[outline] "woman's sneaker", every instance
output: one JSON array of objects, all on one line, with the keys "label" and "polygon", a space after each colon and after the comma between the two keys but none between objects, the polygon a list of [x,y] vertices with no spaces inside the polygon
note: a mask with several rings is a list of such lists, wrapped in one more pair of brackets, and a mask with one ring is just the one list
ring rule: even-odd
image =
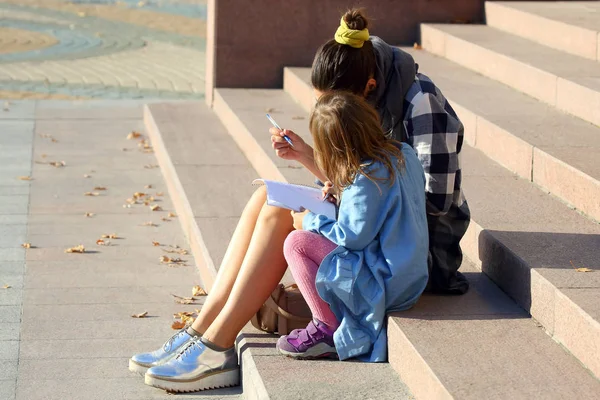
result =
[{"label": "woman's sneaker", "polygon": [[166,363],[172,358],[177,355],[178,351],[189,341],[194,337],[187,332],[186,327],[175,334],[158,350],[148,353],[142,353],[134,355],[129,361],[129,370],[140,374],[144,375],[149,368]]},{"label": "woman's sneaker", "polygon": [[333,336],[334,331],[318,320],[312,320],[305,329],[298,329],[293,331],[288,335],[280,337],[277,343],[277,349],[283,354],[290,357],[300,359],[338,358],[334,343]]},{"label": "woman's sneaker", "polygon": [[150,368],[145,375],[145,384],[173,392],[192,392],[210,389],[221,388],[239,385],[240,380],[237,353],[234,347],[224,351],[216,351],[206,346],[199,337],[195,337],[182,348],[177,356],[165,364]]}]

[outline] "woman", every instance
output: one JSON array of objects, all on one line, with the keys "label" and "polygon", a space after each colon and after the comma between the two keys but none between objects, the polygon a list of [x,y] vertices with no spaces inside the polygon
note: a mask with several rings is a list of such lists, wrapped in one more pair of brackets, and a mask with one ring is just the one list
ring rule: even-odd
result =
[{"label": "woman", "polygon": [[[458,157],[462,143],[463,128],[456,115],[441,93],[426,76],[418,73],[411,56],[386,44],[377,37],[369,38],[367,19],[360,10],[351,10],[344,15],[334,39],[323,45],[316,55],[311,79],[318,98],[325,91],[346,90],[365,97],[377,109],[385,132],[395,138],[405,141],[414,148],[425,170],[429,237],[430,291],[463,294],[468,288],[468,283],[457,271],[462,259],[459,242],[469,223],[469,211],[460,189],[460,172]],[[283,252],[284,241],[293,228],[293,220],[288,210],[267,206],[265,188],[259,188],[250,199],[242,214],[220,267],[216,280],[197,319],[190,328],[180,331],[154,352],[135,355],[130,361],[130,369],[142,373],[153,367],[158,367],[185,351],[189,355],[185,360],[196,360],[175,369],[154,370],[157,374],[148,383],[160,387],[165,382],[189,382],[190,391],[204,389],[202,379],[221,370],[224,384],[235,385],[237,358],[233,348],[236,336],[269,296],[282,277],[287,267]],[[291,130],[283,132],[271,128],[273,146],[279,157],[299,161],[322,181],[327,180],[316,167],[312,148]],[[292,149],[282,137],[288,135],[295,145]]]}]

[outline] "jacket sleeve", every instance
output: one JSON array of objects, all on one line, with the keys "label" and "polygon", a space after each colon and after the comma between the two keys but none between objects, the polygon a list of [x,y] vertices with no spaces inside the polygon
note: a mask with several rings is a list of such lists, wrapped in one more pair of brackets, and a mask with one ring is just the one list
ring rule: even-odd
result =
[{"label": "jacket sleeve", "polygon": [[437,215],[443,215],[447,213],[452,203],[454,194],[456,173],[459,168],[457,149],[458,141],[462,139],[463,131],[463,126],[454,113],[449,113],[447,109],[449,105],[443,97],[438,98],[433,93],[423,93],[412,101],[413,105],[407,126],[407,131],[413,146],[424,169],[426,179],[427,207],[428,214]]},{"label": "jacket sleeve", "polygon": [[303,229],[319,233],[334,243],[350,250],[362,250],[375,239],[379,232],[387,215],[388,205],[386,205],[390,188],[389,181],[372,181],[362,174],[358,174],[354,183],[344,190],[340,204],[337,221],[311,212],[306,215],[303,220]]}]

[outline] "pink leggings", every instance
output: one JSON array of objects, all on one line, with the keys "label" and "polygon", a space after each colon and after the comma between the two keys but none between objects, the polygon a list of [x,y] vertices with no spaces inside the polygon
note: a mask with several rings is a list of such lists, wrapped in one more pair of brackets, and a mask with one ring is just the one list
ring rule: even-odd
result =
[{"label": "pink leggings", "polygon": [[329,326],[333,330],[337,329],[339,323],[327,303],[321,299],[316,289],[315,281],[317,272],[320,264],[327,254],[334,250],[337,246],[323,236],[307,231],[297,230],[290,233],[284,244],[284,254],[290,269],[295,280],[313,315],[313,317]]}]

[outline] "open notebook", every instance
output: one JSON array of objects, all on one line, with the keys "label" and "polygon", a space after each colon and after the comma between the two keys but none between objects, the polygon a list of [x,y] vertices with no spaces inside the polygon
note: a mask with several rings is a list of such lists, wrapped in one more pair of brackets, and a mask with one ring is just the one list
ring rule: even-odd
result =
[{"label": "open notebook", "polygon": [[260,179],[255,179],[252,184],[262,184],[266,185],[267,191],[267,204],[273,206],[289,209],[298,212],[309,210],[316,214],[322,214],[331,219],[336,219],[336,206],[328,201],[322,201],[322,190],[306,186],[291,184],[275,181]]}]

